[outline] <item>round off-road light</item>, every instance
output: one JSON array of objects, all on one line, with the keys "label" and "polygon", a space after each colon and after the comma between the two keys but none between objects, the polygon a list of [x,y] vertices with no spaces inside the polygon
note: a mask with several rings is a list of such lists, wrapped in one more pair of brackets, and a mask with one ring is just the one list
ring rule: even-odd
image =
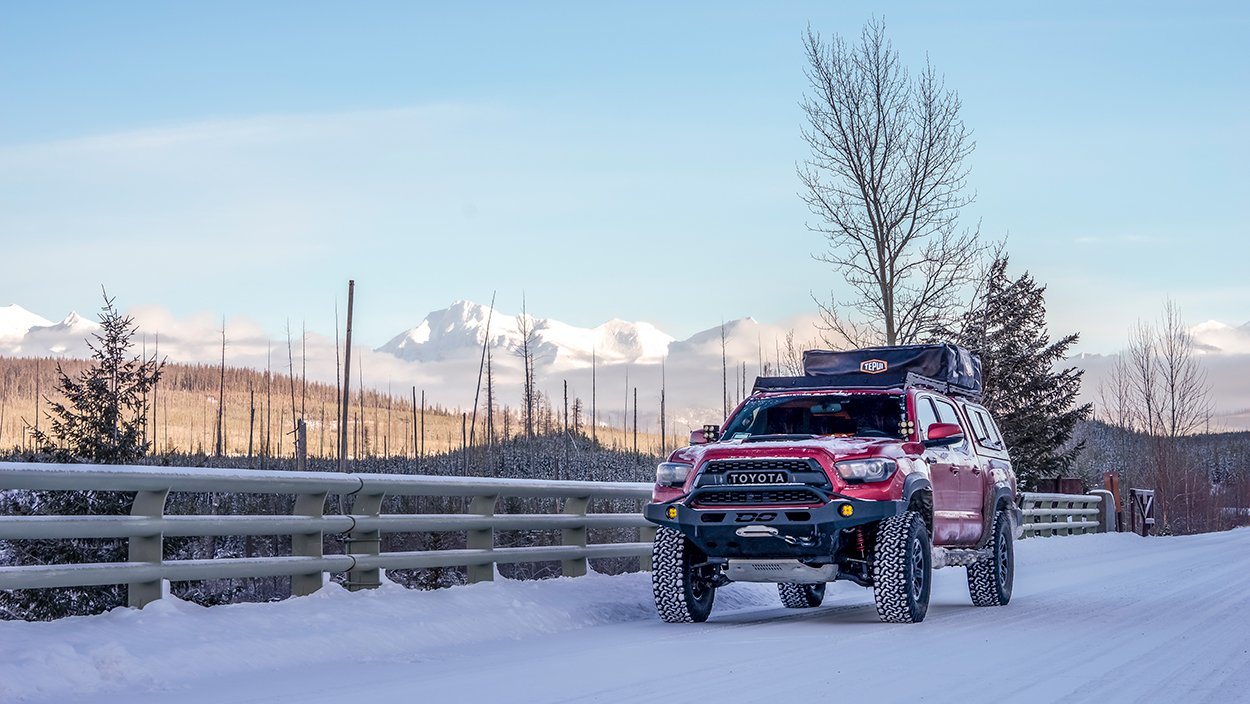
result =
[{"label": "round off-road light", "polygon": [[851,504],[842,504],[839,509],[840,514],[844,517],[849,517],[853,515],[854,509]]},{"label": "round off-road light", "polygon": [[671,506],[667,508],[666,514],[669,519],[676,519],[678,514],[678,510],[675,506]]}]

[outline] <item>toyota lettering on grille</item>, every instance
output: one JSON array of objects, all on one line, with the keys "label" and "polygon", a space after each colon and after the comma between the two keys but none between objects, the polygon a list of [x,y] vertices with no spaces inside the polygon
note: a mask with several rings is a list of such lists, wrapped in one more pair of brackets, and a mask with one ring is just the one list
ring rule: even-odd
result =
[{"label": "toyota lettering on grille", "polygon": [[726,474],[726,483],[733,485],[780,484],[788,483],[788,477],[785,472],[775,471],[763,471],[759,472],[741,471],[736,472],[730,472]]}]

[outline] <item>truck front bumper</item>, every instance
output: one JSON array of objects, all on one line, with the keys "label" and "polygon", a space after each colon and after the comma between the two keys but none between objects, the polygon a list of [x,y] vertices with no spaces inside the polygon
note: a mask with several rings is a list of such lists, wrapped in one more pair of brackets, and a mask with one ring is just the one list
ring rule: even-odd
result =
[{"label": "truck front bumper", "polygon": [[773,507],[755,508],[746,506],[692,509],[678,501],[648,504],[644,510],[644,517],[657,525],[681,532],[709,557],[718,558],[814,559],[831,558],[838,552],[843,531],[898,515],[907,509],[904,501],[883,501],[837,498],[817,508]]}]

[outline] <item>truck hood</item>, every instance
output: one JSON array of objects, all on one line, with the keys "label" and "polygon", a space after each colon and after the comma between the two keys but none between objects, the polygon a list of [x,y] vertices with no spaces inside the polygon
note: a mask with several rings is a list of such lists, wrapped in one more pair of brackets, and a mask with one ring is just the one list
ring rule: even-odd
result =
[{"label": "truck hood", "polygon": [[771,457],[788,457],[817,458],[827,468],[834,462],[846,459],[864,457],[884,457],[897,458],[907,455],[901,448],[905,441],[889,438],[837,437],[833,436],[775,436],[774,440],[766,436],[736,440],[727,440],[679,449],[670,455],[670,461],[689,463],[697,467],[707,460],[720,459]]}]

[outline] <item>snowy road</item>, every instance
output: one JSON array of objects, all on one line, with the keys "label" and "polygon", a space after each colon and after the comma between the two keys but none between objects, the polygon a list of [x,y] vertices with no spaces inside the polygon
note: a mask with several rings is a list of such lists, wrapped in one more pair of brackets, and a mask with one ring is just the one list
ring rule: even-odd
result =
[{"label": "snowy road", "polygon": [[354,700],[605,702],[715,696],[720,701],[828,701],[867,695],[874,701],[1250,702],[1250,530],[1176,538],[1103,535],[1032,539],[1019,543],[1015,597],[1007,608],[972,608],[960,568],[938,570],[928,619],[920,625],[878,624],[868,590],[846,584],[831,585],[824,607],[801,613],[780,608],[770,585],[733,585],[718,593],[717,608],[706,625],[666,625],[654,618],[646,576],[593,577],[533,583],[500,582],[428,593],[395,588],[351,595],[338,589],[277,604],[203,608],[169,600],[144,609],[40,624],[0,623],[0,702],[339,702]]}]

